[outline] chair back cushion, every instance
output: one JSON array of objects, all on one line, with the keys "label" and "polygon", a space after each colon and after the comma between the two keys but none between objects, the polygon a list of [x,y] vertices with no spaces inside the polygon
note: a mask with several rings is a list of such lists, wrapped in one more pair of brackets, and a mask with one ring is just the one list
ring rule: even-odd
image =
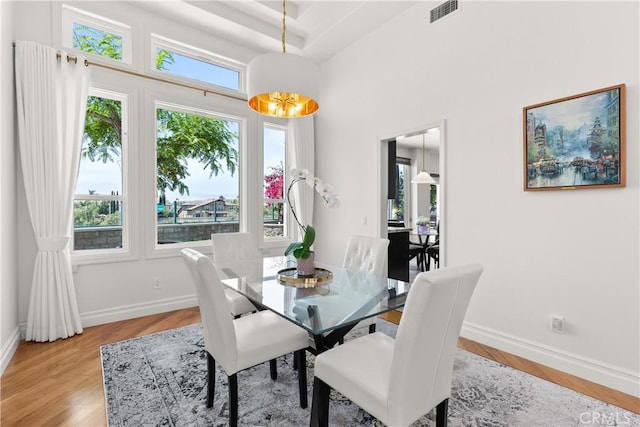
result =
[{"label": "chair back cushion", "polygon": [[261,258],[262,254],[256,247],[251,234],[246,232],[236,232],[232,233],[215,233],[211,235],[211,239],[213,252],[213,261],[217,268],[233,267],[237,267],[238,264],[251,259]]},{"label": "chair back cushion", "polygon": [[206,256],[195,250],[187,248],[181,251],[195,285],[199,308],[201,315],[205,339],[205,348],[223,368],[227,372],[235,372],[235,366],[237,359],[237,348],[236,337],[233,320],[224,291],[223,285],[220,280],[213,262]]},{"label": "chair back cushion", "polygon": [[387,261],[388,256],[387,251],[389,239],[366,236],[351,235],[349,239],[343,263],[343,267],[355,270],[369,272],[378,276],[386,275]]},{"label": "chair back cushion", "polygon": [[389,421],[398,420],[417,419],[450,395],[455,351],[460,331],[469,302],[482,271],[482,267],[477,264],[461,266],[449,267],[418,274],[409,291],[397,332],[391,367],[392,376],[389,385]]}]

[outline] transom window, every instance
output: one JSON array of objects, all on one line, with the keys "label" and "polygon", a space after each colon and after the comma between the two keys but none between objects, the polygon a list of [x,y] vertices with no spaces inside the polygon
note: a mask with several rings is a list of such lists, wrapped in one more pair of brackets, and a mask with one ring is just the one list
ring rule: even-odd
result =
[{"label": "transom window", "polygon": [[125,63],[131,64],[131,28],[127,25],[63,4],[62,15],[63,27],[62,32],[63,46],[101,57]]},{"label": "transom window", "polygon": [[164,38],[157,35],[152,35],[152,45],[154,62],[153,66],[155,70],[175,76],[207,83],[234,91],[243,90],[242,83],[244,68],[240,63],[222,57],[213,53]]}]

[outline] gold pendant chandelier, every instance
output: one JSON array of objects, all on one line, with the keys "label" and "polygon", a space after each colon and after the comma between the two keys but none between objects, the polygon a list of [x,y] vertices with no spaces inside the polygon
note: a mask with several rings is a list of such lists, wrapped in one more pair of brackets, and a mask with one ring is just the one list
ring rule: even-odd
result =
[{"label": "gold pendant chandelier", "polygon": [[282,34],[282,53],[270,53],[258,56],[248,64],[248,106],[258,113],[274,117],[291,118],[303,117],[315,113],[318,109],[318,91],[319,69],[316,64],[303,57],[286,52],[286,0],[283,0]]}]

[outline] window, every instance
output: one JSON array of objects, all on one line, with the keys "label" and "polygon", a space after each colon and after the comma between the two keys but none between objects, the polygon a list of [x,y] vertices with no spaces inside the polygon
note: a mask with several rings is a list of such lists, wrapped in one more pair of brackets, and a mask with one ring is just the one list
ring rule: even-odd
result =
[{"label": "window", "polygon": [[207,83],[235,91],[243,89],[242,81],[245,68],[236,62],[197,48],[163,38],[152,34],[153,59],[154,58],[153,68],[158,71],[176,76]]},{"label": "window", "polygon": [[63,46],[120,62],[131,63],[131,27],[97,15],[74,8],[63,4]]},{"label": "window", "polygon": [[240,121],[217,116],[212,112],[190,109],[186,107],[156,103],[156,174],[157,196],[157,243],[161,245],[174,243],[209,240],[212,233],[238,232],[240,223],[240,192],[238,164],[239,156]]},{"label": "window", "polygon": [[407,178],[410,176],[410,159],[399,157],[397,157],[395,170],[396,174],[396,198],[388,200],[387,218],[388,220],[397,221],[403,221],[407,220],[409,216],[408,213],[410,210],[409,204],[410,192],[410,179]]},{"label": "window", "polygon": [[82,150],[77,183],[74,199],[74,234],[73,251],[127,249],[125,202],[126,188],[123,177],[123,169],[126,162],[127,133],[126,122],[121,119],[126,116],[126,95],[100,90],[91,90],[88,99]]},{"label": "window", "polygon": [[277,237],[286,237],[285,218],[286,201],[284,197],[284,177],[284,166],[286,158],[286,128],[280,126],[270,125],[265,125],[263,129],[264,153],[263,160],[264,180],[263,230],[265,239]]}]

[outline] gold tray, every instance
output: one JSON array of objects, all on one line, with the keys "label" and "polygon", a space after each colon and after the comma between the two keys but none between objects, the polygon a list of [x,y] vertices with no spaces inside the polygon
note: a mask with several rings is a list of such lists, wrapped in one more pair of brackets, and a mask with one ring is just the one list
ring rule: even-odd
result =
[{"label": "gold tray", "polygon": [[330,282],[333,277],[333,273],[329,270],[316,267],[313,276],[298,276],[296,267],[289,267],[281,270],[277,272],[277,280],[281,283],[285,285],[301,288],[310,288]]}]

